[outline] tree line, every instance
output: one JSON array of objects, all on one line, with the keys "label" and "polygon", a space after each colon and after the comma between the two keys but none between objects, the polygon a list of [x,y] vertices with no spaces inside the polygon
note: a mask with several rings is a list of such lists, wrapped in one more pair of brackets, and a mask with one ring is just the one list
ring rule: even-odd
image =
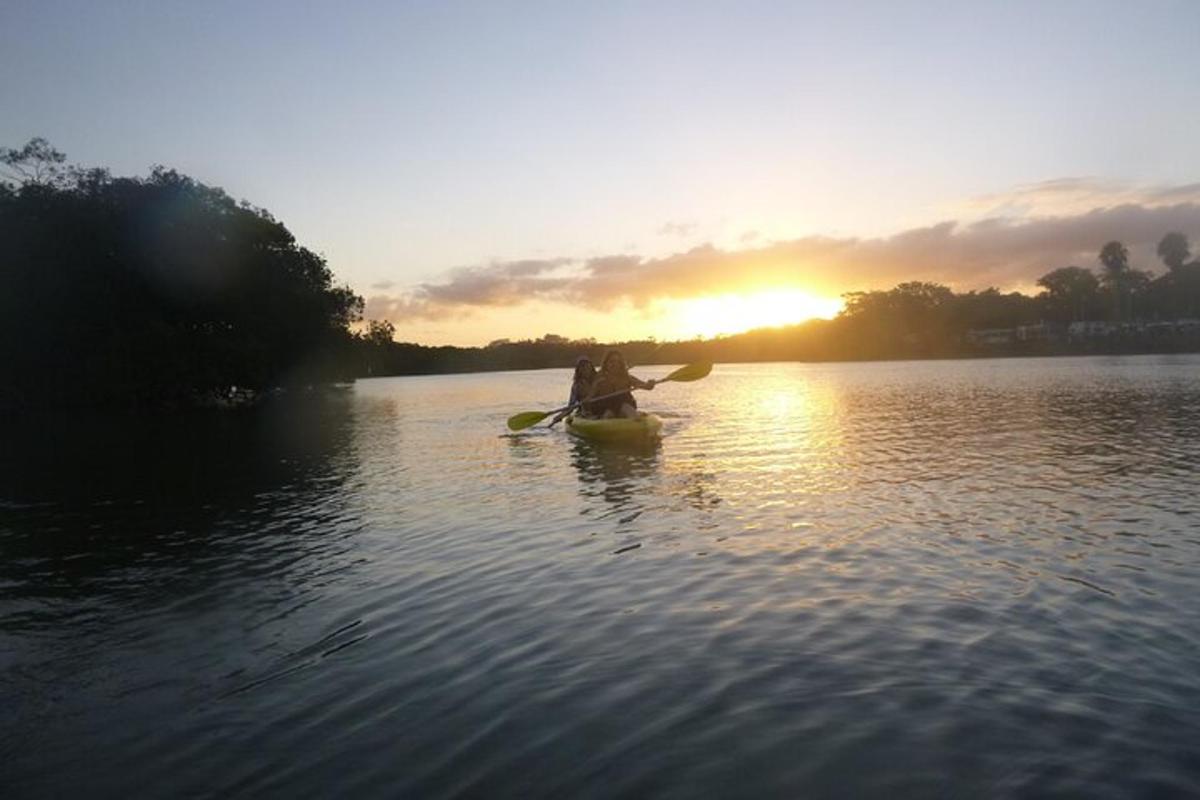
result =
[{"label": "tree line", "polygon": [[[703,340],[664,342],[642,340],[600,344],[590,339],[573,341],[553,334],[520,341],[499,340],[479,348],[435,348],[392,342],[394,331],[390,323],[372,322],[367,372],[376,375],[568,367],[581,352],[596,359],[609,347],[621,348],[630,362],[672,364],[704,359],[729,362],[792,360],[813,361],[1181,351],[1200,351],[1200,329],[1169,336],[1147,333],[1141,323],[1200,318],[1200,261],[1193,260],[1188,237],[1175,231],[1164,235],[1156,250],[1167,270],[1157,275],[1131,266],[1128,248],[1117,240],[1102,245],[1097,256],[1099,271],[1077,265],[1053,269],[1036,281],[1041,291],[1035,295],[994,289],[960,292],[933,282],[905,282],[891,289],[847,293],[844,308],[836,318]],[[971,333],[999,329],[1016,331],[1024,327],[1056,331],[1061,335],[1017,338],[1000,346],[980,344]],[[1068,340],[1064,334],[1071,322],[1105,322],[1113,334],[1085,340]]]},{"label": "tree line", "polygon": [[1058,268],[1041,277],[1037,282],[1043,291],[1039,298],[1045,318],[1058,321],[1109,320],[1120,322],[1129,321],[1192,318],[1200,314],[1200,261],[1191,261],[1190,241],[1182,232],[1169,232],[1158,242],[1157,253],[1167,269],[1159,275],[1131,267],[1128,249],[1119,241],[1110,241],[1101,248],[1098,257],[1101,268],[1099,275],[1088,269],[1076,266]]},{"label": "tree line", "polygon": [[1167,232],[1157,249],[1166,271],[1156,275],[1132,266],[1126,246],[1113,240],[1098,253],[1098,271],[1079,266],[1060,267],[1039,278],[1039,295],[993,290],[958,292],[936,283],[908,282],[884,291],[852,292],[838,317],[707,340],[664,342],[648,340],[604,344],[552,335],[521,341],[500,340],[481,348],[433,347],[396,341],[392,322],[362,319],[363,299],[336,280],[324,258],[300,245],[287,227],[266,211],[165,167],[154,167],[147,177],[113,177],[108,170],[75,168],[44,139],[34,139],[21,148],[0,148],[0,408],[75,405],[173,406],[217,402],[235,390],[259,393],[282,387],[373,376],[566,367],[582,352],[598,358],[607,347],[618,346],[635,365],[694,361],[835,360],[942,357],[1028,353],[1200,350],[1200,342],[1189,336],[1152,340],[1133,334],[1080,343],[1033,341],[986,349],[970,338],[970,331],[1099,320],[1134,331],[1138,322],[1200,317],[1200,265],[1183,233]]}]

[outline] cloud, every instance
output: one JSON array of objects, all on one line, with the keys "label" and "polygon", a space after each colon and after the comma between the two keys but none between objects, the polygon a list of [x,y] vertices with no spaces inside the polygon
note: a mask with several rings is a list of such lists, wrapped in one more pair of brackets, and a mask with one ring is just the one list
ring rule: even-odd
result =
[{"label": "cloud", "polygon": [[1151,208],[1182,203],[1200,203],[1200,182],[1178,185],[1142,184],[1092,177],[1066,177],[1021,185],[1009,191],[978,196],[951,209],[951,213],[973,216],[1025,218],[1035,216],[1050,216],[1080,214],[1091,210],[1128,205],[1139,205]]},{"label": "cloud", "polygon": [[395,281],[389,280],[384,280],[371,284],[369,288],[379,291],[386,291],[395,287],[396,285]]},{"label": "cloud", "polygon": [[686,237],[692,234],[698,227],[696,223],[688,222],[680,222],[668,221],[661,226],[657,232],[659,235],[668,236]]},{"label": "cloud", "polygon": [[451,272],[448,280],[442,283],[421,285],[415,294],[415,299],[432,305],[505,306],[516,305],[530,298],[528,294],[531,287],[536,287],[538,294],[552,292],[554,287],[562,284],[562,279],[545,277],[543,273],[551,272],[571,262],[570,258],[494,262],[486,266],[460,268]]},{"label": "cloud", "polygon": [[470,307],[435,306],[401,295],[376,294],[367,296],[365,300],[364,315],[367,320],[388,320],[396,322],[417,318],[428,319],[444,319],[469,315],[471,311]]},{"label": "cloud", "polygon": [[[368,299],[367,314],[394,319],[459,317],[487,307],[514,306],[533,300],[565,303],[601,311],[625,305],[646,310],[653,302],[789,286],[832,297],[848,291],[890,287],[906,280],[937,281],[961,290],[994,286],[1003,289],[1029,287],[1045,272],[1064,265],[1096,266],[1096,255],[1103,243],[1117,238],[1129,246],[1135,267],[1160,269],[1153,248],[1165,232],[1176,230],[1200,240],[1200,186],[1162,187],[1142,198],[1147,202],[1121,204],[1074,213],[1040,216],[990,216],[970,222],[950,220],[877,238],[811,236],[752,247],[725,249],[707,244],[664,257],[650,258],[630,253],[586,259],[563,258],[502,262],[451,271],[445,281],[423,284],[400,296],[380,295]],[[1076,194],[1081,187],[1066,180],[1037,185],[1028,195]],[[1174,197],[1188,198],[1181,202],[1165,202]]]},{"label": "cloud", "polygon": [[739,242],[743,244],[748,244],[756,240],[761,236],[758,230],[748,230],[739,236]]}]

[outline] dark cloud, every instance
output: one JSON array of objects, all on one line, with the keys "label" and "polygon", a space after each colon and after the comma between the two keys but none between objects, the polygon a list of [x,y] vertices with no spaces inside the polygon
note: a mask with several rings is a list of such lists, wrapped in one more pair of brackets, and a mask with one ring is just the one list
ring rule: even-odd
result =
[{"label": "dark cloud", "polygon": [[535,299],[606,310],[625,303],[640,308],[656,300],[684,298],[789,285],[828,295],[862,289],[885,288],[906,280],[932,280],[960,289],[1029,287],[1043,273],[1064,265],[1096,266],[1096,254],[1105,242],[1117,238],[1130,247],[1136,267],[1158,268],[1153,248],[1166,231],[1178,230],[1200,240],[1200,202],[1191,201],[1165,205],[1130,203],[1072,214],[1029,218],[992,217],[969,223],[947,221],[878,238],[812,236],[755,247],[724,249],[708,244],[657,259],[621,254],[582,260],[565,258],[494,263],[484,266],[454,270],[444,282],[424,284],[400,298],[382,295],[368,299],[368,317],[378,312],[391,319],[460,315],[479,308],[516,305]]},{"label": "dark cloud", "polygon": [[530,299],[529,292],[534,286],[538,295],[550,294],[558,287],[564,285],[563,279],[543,277],[542,273],[550,272],[570,263],[571,259],[541,259],[503,262],[495,262],[486,266],[461,268],[451,271],[448,282],[433,284],[422,284],[413,294],[412,301],[435,306],[504,306],[515,305]]}]

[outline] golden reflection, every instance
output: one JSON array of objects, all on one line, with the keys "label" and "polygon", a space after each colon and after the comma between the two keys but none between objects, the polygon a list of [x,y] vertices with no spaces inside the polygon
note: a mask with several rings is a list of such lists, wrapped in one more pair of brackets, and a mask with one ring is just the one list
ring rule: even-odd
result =
[{"label": "golden reflection", "polygon": [[760,394],[755,403],[764,413],[777,418],[791,417],[803,410],[797,407],[803,403],[804,395],[789,389]]},{"label": "golden reflection", "polygon": [[637,519],[660,542],[677,541],[700,552],[715,546],[728,553],[786,552],[811,547],[838,547],[860,534],[843,524],[833,531],[826,524],[830,518],[844,519],[846,508],[862,502],[871,490],[855,477],[871,473],[864,460],[864,442],[848,434],[844,418],[854,401],[838,366],[742,364],[719,365],[701,391],[677,398],[679,406],[670,410],[664,441],[649,451],[608,446],[572,439],[569,452],[582,495],[590,499],[589,510],[598,519],[622,524]]},{"label": "golden reflection", "polygon": [[[845,507],[860,501],[862,487],[855,484],[855,463],[861,459],[861,444],[847,437],[845,419],[847,398],[845,382],[835,374],[841,367],[820,365],[728,365],[718,368],[709,402],[695,413],[708,424],[695,427],[696,444],[687,442],[688,428],[678,440],[672,440],[661,470],[671,483],[687,478],[703,490],[703,497],[710,502],[706,531],[724,551],[744,554],[837,546],[848,531],[842,528],[832,537],[823,522],[832,514],[843,515]],[[720,440],[720,447],[710,446],[713,440]],[[694,476],[706,476],[697,483]]]}]

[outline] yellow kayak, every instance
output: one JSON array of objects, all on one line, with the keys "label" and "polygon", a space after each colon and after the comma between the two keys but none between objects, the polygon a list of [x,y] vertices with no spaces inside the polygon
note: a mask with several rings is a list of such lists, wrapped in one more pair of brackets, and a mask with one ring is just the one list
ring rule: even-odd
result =
[{"label": "yellow kayak", "polygon": [[568,416],[564,422],[568,432],[580,437],[596,441],[633,441],[657,438],[661,437],[662,420],[654,414],[641,413],[635,418],[619,418],[597,419],[573,416]]}]

